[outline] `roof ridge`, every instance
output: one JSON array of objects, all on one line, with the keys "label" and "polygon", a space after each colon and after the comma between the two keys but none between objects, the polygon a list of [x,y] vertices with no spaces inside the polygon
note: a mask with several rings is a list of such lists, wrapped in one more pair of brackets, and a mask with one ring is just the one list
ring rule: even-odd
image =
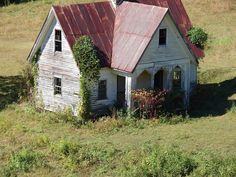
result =
[{"label": "roof ridge", "polygon": [[78,3],[64,4],[55,4],[51,6],[53,7],[66,7],[74,5],[86,5],[97,4],[104,3],[108,3],[111,1],[109,0],[103,0],[105,1],[92,2],[88,2]]}]

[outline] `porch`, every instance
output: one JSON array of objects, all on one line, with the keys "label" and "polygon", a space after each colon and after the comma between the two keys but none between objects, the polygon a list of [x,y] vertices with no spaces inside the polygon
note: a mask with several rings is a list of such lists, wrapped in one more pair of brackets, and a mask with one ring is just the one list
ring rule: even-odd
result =
[{"label": "porch", "polygon": [[131,107],[131,92],[132,90],[143,89],[166,90],[181,90],[185,91],[185,99],[188,105],[189,91],[189,84],[190,86],[188,75],[187,69],[188,69],[187,65],[183,64],[184,65],[176,65],[164,67],[150,68],[137,69],[134,73],[130,74],[120,72],[116,71],[117,77],[117,101],[119,105],[128,106],[126,107]]}]

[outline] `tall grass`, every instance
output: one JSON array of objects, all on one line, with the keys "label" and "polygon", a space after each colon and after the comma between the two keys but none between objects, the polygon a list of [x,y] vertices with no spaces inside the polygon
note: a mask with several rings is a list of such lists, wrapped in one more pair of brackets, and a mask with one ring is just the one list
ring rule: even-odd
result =
[{"label": "tall grass", "polygon": [[133,162],[125,161],[124,165],[120,171],[122,176],[141,176],[145,177],[156,176],[161,176],[165,177],[170,176],[191,176],[195,177],[200,176],[219,176],[217,177],[224,176],[236,176],[236,168],[234,164],[236,163],[236,159],[232,158],[224,158],[212,153],[208,152],[200,152],[193,154],[186,153],[170,148],[161,148],[157,146],[151,146],[149,145],[143,149],[140,155],[133,160]]},{"label": "tall grass", "polygon": [[43,155],[39,154],[40,153],[34,152],[32,149],[25,147],[20,150],[12,153],[9,160],[8,164],[0,171],[4,177],[18,176],[17,175],[18,173],[23,172],[29,172],[34,169],[41,167],[46,167],[46,163],[44,158],[43,160]]}]

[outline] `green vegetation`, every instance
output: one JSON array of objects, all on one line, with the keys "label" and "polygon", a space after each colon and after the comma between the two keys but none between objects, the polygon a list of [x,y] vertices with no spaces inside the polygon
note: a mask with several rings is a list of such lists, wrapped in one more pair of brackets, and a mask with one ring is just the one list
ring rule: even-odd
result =
[{"label": "green vegetation", "polygon": [[208,39],[208,35],[202,28],[198,27],[192,27],[188,32],[188,36],[191,42],[197,46],[198,47],[204,49],[204,48],[206,44]]},{"label": "green vegetation", "polygon": [[98,55],[98,53],[94,45],[92,40],[87,36],[81,36],[76,42],[73,47],[73,51],[75,58],[75,59],[80,70],[81,75],[80,80],[80,90],[81,100],[78,113],[80,118],[81,118],[85,121],[89,120],[91,115],[90,100],[90,91],[93,86],[98,82],[101,67],[100,66],[100,61]]},{"label": "green vegetation", "polygon": [[43,155],[40,154],[33,151],[29,148],[24,148],[20,150],[12,153],[8,163],[5,167],[3,167],[2,171],[0,171],[2,175],[7,177],[16,176],[21,172],[29,172],[34,169],[41,167],[46,167],[46,163],[47,162],[43,161]]},{"label": "green vegetation", "polygon": [[[236,60],[235,56],[236,38],[235,20],[236,16],[236,2],[232,0],[213,0],[209,1],[191,0],[182,0],[194,24],[201,26],[209,33],[209,40],[206,47],[206,57],[200,62],[199,79],[200,83],[199,88],[194,94],[190,112],[186,117],[176,116],[171,119],[162,116],[159,120],[134,120],[128,116],[119,113],[119,119],[111,118],[105,118],[95,122],[88,122],[78,128],[77,120],[70,116],[70,109],[62,113],[38,112],[27,102],[15,103],[21,97],[22,89],[22,78],[19,74],[26,65],[26,58],[48,11],[53,3],[59,4],[61,0],[45,0],[18,4],[0,8],[0,58],[1,62],[0,81],[0,176],[58,176],[153,176],[157,175],[166,176],[184,175],[195,176],[235,176],[236,140],[236,107],[235,101],[236,97],[235,90]],[[77,2],[87,2],[89,1],[69,0],[66,3]]]},{"label": "green vegetation", "polygon": [[[234,168],[236,153],[236,143],[234,138],[236,134],[235,106],[228,110],[227,113],[220,117],[207,117],[200,119],[185,119],[180,116],[166,122],[162,121],[167,119],[155,120],[136,120],[124,117],[119,119],[105,118],[94,123],[90,122],[78,128],[66,122],[68,117],[64,114],[44,112],[39,112],[29,105],[24,103],[20,105],[14,104],[0,112],[0,133],[1,137],[0,160],[0,169],[6,173],[16,174],[24,176],[67,176],[68,174],[86,176],[147,176],[151,174],[161,174],[165,176],[176,174],[190,174],[190,176],[234,176],[226,174],[235,174],[235,168]],[[19,163],[27,168],[27,173],[20,167],[14,167]],[[35,164],[35,158],[39,163]]]}]

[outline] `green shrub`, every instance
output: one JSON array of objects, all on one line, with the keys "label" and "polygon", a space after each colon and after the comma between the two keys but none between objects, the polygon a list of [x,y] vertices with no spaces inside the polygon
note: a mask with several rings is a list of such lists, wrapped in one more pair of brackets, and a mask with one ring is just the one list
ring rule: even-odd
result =
[{"label": "green shrub", "polygon": [[208,176],[227,177],[236,176],[236,168],[235,163],[236,165],[236,159],[232,158],[224,158],[212,153],[208,152],[203,152],[195,155],[195,161],[197,162],[198,166],[198,168],[193,172],[192,176],[198,177],[199,176]]},{"label": "green shrub", "polygon": [[79,150],[80,146],[81,147],[79,143],[72,142],[70,141],[62,140],[58,143],[53,145],[55,146],[52,147],[52,151],[57,153],[59,156],[64,157],[72,156],[76,154]]},{"label": "green shrub", "polygon": [[188,34],[187,34],[191,42],[197,46],[198,47],[204,49],[204,48],[206,44],[208,39],[208,35],[202,28],[198,27],[192,27],[188,32]]},{"label": "green shrub", "polygon": [[5,177],[16,177],[19,172],[30,172],[30,171],[39,167],[45,167],[46,165],[45,159],[44,159],[42,155],[33,151],[32,149],[28,148],[22,148],[21,150],[12,153],[8,163],[0,172]]},{"label": "green shrub", "polygon": [[78,142],[74,142],[66,140],[61,140],[60,142],[53,144],[52,143],[51,150],[56,156],[57,157],[63,161],[63,165],[65,168],[70,170],[73,171],[76,169],[77,163],[77,159],[76,161],[77,155],[77,154],[79,151],[81,147],[81,146]]},{"label": "green shrub", "polygon": [[39,155],[41,154],[35,152],[29,148],[24,148],[17,152],[13,152],[10,159],[10,166],[12,166],[14,168],[24,172],[28,172],[33,168],[39,167],[45,165],[43,161],[42,155]]},{"label": "green shrub", "polygon": [[166,150],[161,149],[157,147],[153,149],[153,150],[142,162],[140,166],[135,171],[136,174],[133,176],[142,176],[146,177],[153,176],[186,176],[190,175],[197,166],[194,160],[186,154],[172,149]]}]

